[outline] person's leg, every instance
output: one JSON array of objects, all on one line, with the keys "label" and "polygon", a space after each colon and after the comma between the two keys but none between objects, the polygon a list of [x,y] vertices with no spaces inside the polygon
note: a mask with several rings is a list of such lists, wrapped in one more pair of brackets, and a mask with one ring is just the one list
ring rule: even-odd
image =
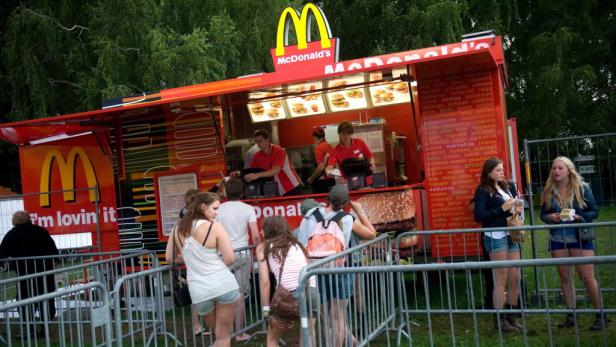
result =
[{"label": "person's leg", "polygon": [[[584,265],[576,265],[576,269],[585,287],[587,293],[591,300],[592,304],[595,309],[602,309],[603,305],[601,299],[598,283],[594,274],[594,264],[586,264]],[[595,321],[590,328],[592,330],[604,330],[609,320],[602,312],[597,313]],[[590,257],[594,256],[594,249],[571,249],[570,252],[573,257]]]},{"label": "person's leg", "polygon": [[284,331],[285,330],[281,328],[281,324],[285,323],[277,323],[275,318],[271,316],[268,326],[267,335],[266,339],[267,347],[278,347],[280,339]]},{"label": "person's leg", "polygon": [[[576,307],[574,288],[574,284],[571,278],[570,273],[570,266],[562,265],[558,267],[558,271],[561,283],[561,287],[563,295],[563,300],[566,307],[572,309]],[[568,249],[564,248],[565,249],[552,249],[551,253],[553,258],[562,258],[570,256]]]},{"label": "person's leg", "polygon": [[[508,268],[508,281],[509,289],[507,297],[508,309],[516,309],[520,307],[518,305],[520,293],[520,285],[521,273],[520,268],[514,267],[516,268]],[[519,329],[523,329],[523,326],[519,320],[517,313],[507,313],[507,321],[514,327]],[[520,260],[520,251],[516,244],[509,247],[508,256],[508,260]]]},{"label": "person's leg", "polygon": [[[243,329],[245,325],[244,323],[245,315],[245,307],[244,296],[240,294],[240,298],[235,302],[235,328],[237,332]],[[245,332],[244,332],[236,336],[236,341],[240,342],[245,341],[251,338],[251,335]]]},{"label": "person's leg", "polygon": [[347,327],[345,318],[345,314],[346,308],[348,304],[348,299],[332,299],[330,302],[330,310],[329,312],[331,317],[330,322],[331,327],[332,325],[332,336],[329,337],[333,339],[333,346],[343,346],[347,335]]},{"label": "person's leg", "polygon": [[219,347],[226,347],[231,346],[231,332],[233,327],[235,307],[235,302],[223,304],[217,302],[215,312],[216,312],[215,319],[216,320],[215,335],[216,337],[214,346]]},{"label": "person's leg", "polygon": [[[504,268],[497,268],[493,270],[494,274],[493,306],[497,309],[502,309],[504,305],[505,290],[505,286],[507,278],[508,269]],[[490,253],[490,257],[491,261],[500,261],[507,260],[508,256],[505,250],[501,250],[494,252]]]},{"label": "person's leg", "polygon": [[191,318],[192,322],[193,332],[196,336],[202,333],[203,329],[200,318],[198,314],[197,309],[195,304],[191,304]]}]

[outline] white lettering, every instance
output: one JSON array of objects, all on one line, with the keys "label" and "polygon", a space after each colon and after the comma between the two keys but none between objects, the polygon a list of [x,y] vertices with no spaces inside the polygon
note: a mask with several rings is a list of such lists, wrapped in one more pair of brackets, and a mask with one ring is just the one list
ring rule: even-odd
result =
[{"label": "white lettering", "polygon": [[297,209],[292,205],[288,205],[286,209],[286,216],[296,216]]},{"label": "white lettering", "polygon": [[263,216],[265,217],[269,217],[274,215],[274,209],[272,207],[268,206],[267,206],[263,208]]},{"label": "white lettering", "polygon": [[70,226],[72,223],[72,219],[70,214],[63,214],[62,216],[61,214],[61,218],[59,221],[59,225],[61,221],[61,224],[65,226]]}]

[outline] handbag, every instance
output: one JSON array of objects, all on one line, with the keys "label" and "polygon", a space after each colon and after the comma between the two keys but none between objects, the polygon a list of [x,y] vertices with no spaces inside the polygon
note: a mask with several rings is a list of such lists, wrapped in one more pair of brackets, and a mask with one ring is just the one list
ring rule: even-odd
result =
[{"label": "handbag", "polygon": [[270,309],[274,315],[286,319],[291,320],[295,320],[299,319],[299,303],[292,293],[283,287],[280,282],[281,282],[283,270],[286,259],[286,254],[282,260],[278,279],[279,282],[276,288],[270,304]]},{"label": "handbag", "polygon": [[[580,241],[584,241],[586,242],[591,241],[595,239],[595,235],[593,229],[590,227],[580,227],[578,228],[577,229],[578,237]],[[586,223],[586,220],[582,217],[581,216],[582,219],[578,222],[585,223]]]},{"label": "handbag", "polygon": [[[520,213],[516,211],[513,215],[507,218],[507,225],[510,227],[520,227],[525,225],[521,218]],[[525,237],[526,231],[524,230],[513,230],[509,232],[513,243],[521,243],[525,241]]]},{"label": "handbag", "polygon": [[173,260],[174,264],[173,277],[174,281],[173,290],[173,299],[176,306],[180,307],[184,307],[192,304],[192,302],[187,282],[185,278],[180,274],[180,271],[175,270],[176,250],[175,234],[173,232],[171,236],[173,239]]}]

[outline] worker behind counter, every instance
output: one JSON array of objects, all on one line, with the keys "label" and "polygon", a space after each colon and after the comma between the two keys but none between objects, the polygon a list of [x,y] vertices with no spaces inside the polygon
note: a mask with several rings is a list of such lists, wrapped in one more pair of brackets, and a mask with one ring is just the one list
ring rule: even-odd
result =
[{"label": "worker behind counter", "polygon": [[255,130],[253,137],[255,142],[260,150],[253,156],[250,167],[255,168],[262,169],[262,172],[244,174],[244,178],[247,182],[251,182],[261,178],[273,177],[277,184],[279,193],[284,196],[301,194],[301,180],[291,164],[284,149],[279,146],[272,144],[269,132],[263,129]]},{"label": "worker behind counter", "polygon": [[[329,157],[326,173],[335,177],[338,183],[346,183],[348,174],[344,169],[344,162],[348,159],[362,159],[366,161],[370,172],[374,172],[375,168],[375,161],[372,153],[363,140],[352,136],[354,132],[353,126],[350,122],[344,121],[338,125],[337,131],[339,136],[339,142],[334,149],[333,155]],[[340,171],[343,176],[334,175],[336,166]]]},{"label": "worker behind counter", "polygon": [[312,134],[316,146],[314,151],[315,159],[317,166],[311,176],[307,179],[307,183],[312,186],[313,193],[327,193],[331,187],[335,185],[335,179],[326,173],[325,170],[327,166],[329,158],[333,155],[334,149],[325,139],[325,133],[322,127],[315,127]]}]

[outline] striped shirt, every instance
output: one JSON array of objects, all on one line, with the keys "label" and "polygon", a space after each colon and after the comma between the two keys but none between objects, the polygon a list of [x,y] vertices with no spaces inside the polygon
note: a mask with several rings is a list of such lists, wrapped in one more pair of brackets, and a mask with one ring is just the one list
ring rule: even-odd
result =
[{"label": "striped shirt", "polygon": [[274,180],[276,181],[280,195],[283,195],[301,184],[298,174],[290,164],[288,157],[284,150],[279,146],[271,144],[270,147],[270,153],[268,154],[262,151],[255,153],[252,160],[251,165],[252,168],[260,168],[266,171],[271,169],[276,166],[280,167],[282,169],[274,176]]},{"label": "striped shirt", "polygon": [[[270,254],[268,257],[268,264],[271,272],[275,275],[277,283],[281,285],[289,291],[293,291],[297,289],[299,280],[299,275],[302,268],[306,266],[308,262],[306,257],[302,251],[296,244],[289,248],[289,249],[282,274],[282,281],[279,277],[280,271],[280,262]],[[316,280],[313,275],[310,279],[310,287],[316,287]]]}]

